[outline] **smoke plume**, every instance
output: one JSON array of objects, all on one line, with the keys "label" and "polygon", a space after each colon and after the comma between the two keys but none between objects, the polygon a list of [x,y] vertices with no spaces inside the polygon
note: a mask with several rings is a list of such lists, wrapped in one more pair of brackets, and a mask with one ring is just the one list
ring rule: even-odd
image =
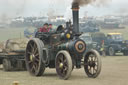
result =
[{"label": "smoke plume", "polygon": [[85,6],[90,4],[98,6],[106,3],[112,0],[73,0],[72,6],[73,5],[76,3],[80,6]]}]

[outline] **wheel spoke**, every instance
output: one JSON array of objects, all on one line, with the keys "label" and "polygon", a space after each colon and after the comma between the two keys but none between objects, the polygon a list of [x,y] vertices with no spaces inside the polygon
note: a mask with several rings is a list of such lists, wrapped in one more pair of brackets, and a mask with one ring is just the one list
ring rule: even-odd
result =
[{"label": "wheel spoke", "polygon": [[36,48],[36,45],[35,42],[33,47]]},{"label": "wheel spoke", "polygon": [[38,64],[36,63],[34,63],[35,69],[38,69]]},{"label": "wheel spoke", "polygon": [[94,61],[97,62],[97,57],[95,57]]},{"label": "wheel spoke", "polygon": [[37,46],[38,45],[34,44],[34,48],[33,53],[36,54],[38,50]]},{"label": "wheel spoke", "polygon": [[98,70],[94,68],[95,74],[97,71]]},{"label": "wheel spoke", "polygon": [[91,55],[91,60],[93,63],[93,57]]},{"label": "wheel spoke", "polygon": [[59,66],[61,62],[59,58],[57,64]]},{"label": "wheel spoke", "polygon": [[31,55],[32,53],[28,51],[26,52]]},{"label": "wheel spoke", "polygon": [[67,61],[68,60],[64,59],[63,63],[67,63]]},{"label": "wheel spoke", "polygon": [[63,75],[65,75],[67,71],[68,70],[63,69]]},{"label": "wheel spoke", "polygon": [[92,61],[91,60],[91,57],[88,57],[88,62]]},{"label": "wheel spoke", "polygon": [[97,72],[97,66],[96,66],[94,68]]},{"label": "wheel spoke", "polygon": [[38,51],[37,47],[35,47],[34,53],[35,55]]},{"label": "wheel spoke", "polygon": [[90,68],[92,67],[88,66],[88,70],[92,69]]},{"label": "wheel spoke", "polygon": [[62,61],[59,57],[58,62],[59,63],[63,62]]},{"label": "wheel spoke", "polygon": [[56,68],[59,69],[60,69],[59,66],[60,62],[59,64],[58,62]]},{"label": "wheel spoke", "polygon": [[35,58],[35,61],[39,62],[39,59],[37,58]]},{"label": "wheel spoke", "polygon": [[91,67],[91,73],[93,76],[94,72],[93,67]]},{"label": "wheel spoke", "polygon": [[99,63],[95,62],[95,66],[98,66],[98,64]]},{"label": "wheel spoke", "polygon": [[63,62],[63,55],[61,55],[60,58],[61,62]]},{"label": "wheel spoke", "polygon": [[64,66],[69,66],[67,64],[67,60],[65,58],[63,61]]},{"label": "wheel spoke", "polygon": [[91,57],[91,61],[94,61],[95,57],[93,54],[89,57]]},{"label": "wheel spoke", "polygon": [[33,48],[32,44],[29,44],[31,49]]},{"label": "wheel spoke", "polygon": [[87,70],[89,70],[89,73],[91,73],[91,67]]},{"label": "wheel spoke", "polygon": [[63,55],[62,54],[63,58],[63,63],[64,61],[65,60],[66,60],[65,56]]},{"label": "wheel spoke", "polygon": [[96,56],[94,56],[93,59],[94,63],[96,59]]},{"label": "wheel spoke", "polygon": [[68,67],[66,66],[65,65],[64,70],[68,70]]},{"label": "wheel spoke", "polygon": [[34,53],[34,47],[32,47],[32,53]]},{"label": "wheel spoke", "polygon": [[32,64],[33,62],[32,61],[28,61],[28,64]]},{"label": "wheel spoke", "polygon": [[32,54],[33,52],[34,54],[35,46],[34,47],[35,44],[32,45],[31,43]]},{"label": "wheel spoke", "polygon": [[59,69],[60,73],[62,74],[63,73],[63,69]]},{"label": "wheel spoke", "polygon": [[31,70],[31,72],[35,72],[35,67],[33,63]]},{"label": "wheel spoke", "polygon": [[67,63],[63,63],[64,65],[64,67],[68,68],[68,64]]},{"label": "wheel spoke", "polygon": [[37,54],[33,55],[36,57],[39,56],[38,52]]},{"label": "wheel spoke", "polygon": [[84,64],[85,66],[89,66],[89,62],[85,62]]}]

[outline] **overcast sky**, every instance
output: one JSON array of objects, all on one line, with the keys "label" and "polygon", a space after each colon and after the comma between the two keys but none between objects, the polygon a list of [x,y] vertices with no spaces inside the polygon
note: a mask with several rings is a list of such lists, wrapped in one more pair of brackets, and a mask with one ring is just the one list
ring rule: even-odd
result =
[{"label": "overcast sky", "polygon": [[[1,17],[6,16],[10,17],[19,16],[34,16],[47,15],[48,13],[52,15],[53,14],[65,14],[63,15],[67,16],[71,14],[70,10],[71,12],[71,6],[72,0],[0,0],[0,15]],[[128,0],[108,0],[108,2],[104,4],[96,6],[91,4],[87,6],[81,7],[80,14],[80,16],[83,16],[86,11],[89,14],[87,15],[94,16],[94,15],[97,16],[109,14],[128,14],[128,9],[127,4],[128,6]]]}]

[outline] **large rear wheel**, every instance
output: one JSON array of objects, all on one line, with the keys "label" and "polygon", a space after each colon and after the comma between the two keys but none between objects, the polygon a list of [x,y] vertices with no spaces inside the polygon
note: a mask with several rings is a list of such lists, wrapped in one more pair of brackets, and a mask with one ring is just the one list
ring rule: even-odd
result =
[{"label": "large rear wheel", "polygon": [[72,66],[72,60],[70,54],[66,51],[62,51],[58,52],[58,53],[56,57],[56,63],[55,61],[56,67],[56,71],[58,75],[60,78],[65,80],[69,78],[71,74],[72,70],[73,66],[72,68],[73,64]]},{"label": "large rear wheel", "polygon": [[28,42],[26,50],[25,59],[26,57],[26,63],[27,69],[30,73],[31,74],[35,76],[41,76],[44,72],[45,68],[45,64],[42,60],[43,54],[43,49],[44,45],[42,41],[36,38],[35,38],[33,39],[32,39]]},{"label": "large rear wheel", "polygon": [[88,77],[95,78],[100,74],[101,70],[101,59],[99,54],[96,50],[92,50],[88,52],[87,53],[84,58],[84,69]]}]

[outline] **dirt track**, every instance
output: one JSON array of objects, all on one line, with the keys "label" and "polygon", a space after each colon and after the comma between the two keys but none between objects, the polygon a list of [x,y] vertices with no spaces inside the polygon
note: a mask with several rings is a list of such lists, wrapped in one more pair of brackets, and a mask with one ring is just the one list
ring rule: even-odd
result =
[{"label": "dirt track", "polygon": [[24,71],[25,72],[3,72],[1,67],[0,72],[0,85],[12,85],[12,82],[15,81],[19,81],[20,83],[20,85],[128,85],[128,56],[115,56],[113,57],[108,57],[102,58],[102,71],[99,77],[94,79],[90,78],[89,78],[85,75],[83,67],[82,69],[74,69],[71,76],[69,80],[62,80],[57,77],[55,69],[46,69],[44,76],[40,77],[36,77],[30,76],[28,72]]}]

